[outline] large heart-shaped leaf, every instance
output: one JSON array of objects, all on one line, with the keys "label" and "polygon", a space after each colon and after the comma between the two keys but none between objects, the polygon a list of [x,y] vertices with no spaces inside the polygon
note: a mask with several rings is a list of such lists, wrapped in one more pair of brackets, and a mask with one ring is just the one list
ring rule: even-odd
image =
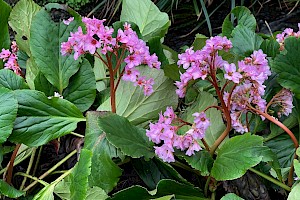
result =
[{"label": "large heart-shaped leaf", "polygon": [[146,134],[145,129],[139,128],[133,125],[125,118],[112,113],[107,113],[107,114],[99,118],[98,121],[100,127],[106,134],[107,139],[115,146],[118,148],[120,148],[123,153],[130,156],[134,158],[138,158],[143,156],[146,158],[150,158],[154,156],[153,148]]},{"label": "large heart-shaped leaf", "polygon": [[232,39],[231,39],[233,47],[232,50],[235,53],[241,56],[250,56],[250,55],[254,50],[258,50],[263,41],[262,37],[256,34],[255,32],[248,28],[242,25],[237,25],[232,32]]},{"label": "large heart-shaped leaf", "polygon": [[[11,11],[11,7],[5,2],[6,1],[0,0],[0,36],[0,50],[4,49],[2,48],[8,49],[10,45],[10,37],[8,27],[8,18]],[[3,68],[3,63],[1,59],[0,62],[0,69]]]},{"label": "large heart-shaped leaf", "polygon": [[263,144],[263,138],[259,136],[252,135],[248,132],[247,134],[236,136],[226,141],[220,149],[219,149],[217,157],[214,163],[211,171],[211,175],[217,180],[232,180],[240,177],[245,174],[248,169],[258,164],[263,158],[263,156],[257,153],[264,149]]},{"label": "large heart-shaped leaf", "polygon": [[[135,125],[140,124],[147,121],[158,118],[158,113],[165,109],[168,106],[173,106],[173,108],[177,107],[178,101],[178,97],[175,92],[175,87],[172,81],[164,76],[163,70],[150,69],[149,67],[143,67],[139,67],[141,75],[153,78],[155,83],[154,82],[153,88],[154,92],[149,96],[145,96],[141,88],[135,86],[130,82],[121,81],[117,90],[116,95],[116,106],[117,114],[121,116],[126,117],[131,123]],[[110,97],[96,110],[103,111],[111,111],[110,102]]]},{"label": "large heart-shaped leaf", "polygon": [[86,149],[82,149],[80,153],[80,158],[78,162],[72,171],[70,175],[71,180],[70,189],[70,198],[73,200],[73,199],[80,200],[85,200],[86,198],[88,186],[88,178],[91,172],[91,163],[92,153],[90,150]]},{"label": "large heart-shaped leaf", "polygon": [[7,140],[13,129],[13,124],[16,118],[17,114],[18,107],[18,103],[15,97],[13,92],[5,88],[0,88],[0,136],[0,144],[1,144]]},{"label": "large heart-shaped leaf", "polygon": [[94,187],[92,186],[97,186],[101,188],[107,192],[107,193],[111,191],[117,184],[122,173],[122,170],[112,161],[110,148],[115,148],[106,140],[105,135],[102,130],[98,123],[100,117],[106,114],[105,113],[97,112],[87,112],[87,125],[85,139],[85,143],[84,148],[91,150],[93,152],[91,169],[91,173],[89,177],[89,186]]},{"label": "large heart-shaped leaf", "polygon": [[4,69],[0,70],[0,86],[7,88],[11,90],[24,89],[28,89],[28,87],[23,78],[17,75],[12,71],[7,69]]},{"label": "large heart-shaped leaf", "polygon": [[237,6],[227,15],[223,23],[222,28],[222,34],[225,36],[230,37],[234,27],[233,23],[230,20],[232,13],[237,19],[237,23],[238,25],[242,25],[248,28],[252,31],[254,32],[256,28],[256,20],[255,18],[249,9],[246,7],[241,6]]},{"label": "large heart-shaped leaf", "polygon": [[16,90],[15,93],[18,103],[18,114],[14,125],[14,129],[9,139],[12,141],[19,143],[23,143],[29,146],[39,146],[44,144],[49,141],[67,134],[76,129],[77,123],[81,121],[85,121],[85,119],[80,111],[76,106],[66,100],[56,97],[49,100],[42,92],[30,90]]},{"label": "large heart-shaped leaf", "polygon": [[73,32],[78,27],[78,23],[74,21],[67,26],[63,22],[57,23],[51,20],[51,16],[46,10],[42,9],[33,17],[32,22],[30,34],[31,34],[30,46],[31,52],[36,63],[39,69],[45,76],[49,81],[49,82],[57,88],[61,94],[64,88],[68,86],[70,77],[78,71],[79,67],[79,60],[74,60],[73,55],[65,56],[61,56],[60,49],[61,43],[66,41],[69,36],[70,32]]},{"label": "large heart-shaped leaf", "polygon": [[9,20],[9,24],[12,29],[17,33],[15,36],[16,41],[20,49],[25,52],[30,56],[31,54],[29,45],[30,41],[31,35],[30,33],[32,20],[35,14],[40,10],[40,6],[36,4],[33,0],[20,0],[14,7],[11,12]]},{"label": "large heart-shaped leaf", "polygon": [[139,28],[144,40],[146,40],[146,41],[152,37],[157,36],[163,37],[165,34],[167,30],[170,25],[169,18],[167,14],[160,11],[156,5],[150,0],[123,0],[122,6],[122,10],[120,18],[121,21],[125,21],[134,22]]},{"label": "large heart-shaped leaf", "polygon": [[271,62],[271,69],[275,71],[278,75],[278,82],[284,87],[291,90],[296,96],[299,100],[300,98],[300,89],[299,91],[300,83],[300,64],[299,66],[300,60],[300,39],[298,39],[294,37],[290,37],[286,39],[285,40],[284,46],[286,50],[287,51],[285,55],[283,54],[278,54],[275,58],[273,62]]},{"label": "large heart-shaped leaf", "polygon": [[93,70],[89,62],[85,59],[84,58],[82,63],[80,63],[80,68],[78,72],[70,79],[70,83],[68,87],[64,90],[63,95],[63,97],[71,102],[78,107],[81,112],[83,112],[87,110],[93,103],[95,99],[96,95],[96,83],[95,76],[93,72]]}]

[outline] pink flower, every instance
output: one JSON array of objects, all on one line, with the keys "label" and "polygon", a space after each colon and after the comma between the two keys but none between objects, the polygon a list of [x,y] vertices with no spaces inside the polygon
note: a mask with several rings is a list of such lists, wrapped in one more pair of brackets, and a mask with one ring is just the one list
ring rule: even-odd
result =
[{"label": "pink flower", "polygon": [[70,17],[69,19],[65,20],[63,20],[63,22],[65,25],[69,25],[74,19],[74,17]]},{"label": "pink flower", "polygon": [[3,48],[0,54],[0,59],[2,59],[4,61],[8,60],[9,56],[10,58],[11,52],[10,51]]},{"label": "pink flower", "polygon": [[193,141],[186,152],[186,155],[190,156],[195,154],[195,151],[197,151],[197,152],[201,150],[202,149],[196,140],[193,140]]},{"label": "pink flower", "polygon": [[275,95],[275,97],[272,102],[271,106],[274,107],[278,106],[279,108],[278,113],[277,113],[279,117],[281,117],[283,113],[286,117],[287,116],[292,112],[293,107],[294,107],[292,102],[293,100],[293,95],[291,91],[287,89],[283,88],[280,92]]},{"label": "pink flower", "polygon": [[199,113],[197,112],[192,115],[195,117],[194,120],[195,123],[197,128],[205,130],[210,126],[210,122],[208,118],[207,118],[205,113],[203,112]]},{"label": "pink flower", "polygon": [[162,159],[165,162],[169,162],[167,163],[174,162],[175,162],[175,159],[173,154],[174,150],[171,144],[164,144],[160,147],[153,147],[155,148],[155,152],[158,157]]},{"label": "pink flower", "polygon": [[226,64],[224,65],[224,69],[226,73],[225,75],[224,73],[224,78],[230,80],[231,80],[235,83],[239,83],[239,82],[242,77],[242,75],[238,72],[236,72],[236,67],[234,63],[230,63],[232,64]]},{"label": "pink flower", "polygon": [[141,64],[142,60],[140,55],[134,54],[130,55],[128,55],[124,60],[125,63],[127,63],[126,67],[127,66],[129,68],[133,68]]},{"label": "pink flower", "polygon": [[128,68],[126,65],[125,70],[125,71],[122,77],[123,80],[125,81],[136,82],[137,79],[140,74],[140,72],[134,68]]}]

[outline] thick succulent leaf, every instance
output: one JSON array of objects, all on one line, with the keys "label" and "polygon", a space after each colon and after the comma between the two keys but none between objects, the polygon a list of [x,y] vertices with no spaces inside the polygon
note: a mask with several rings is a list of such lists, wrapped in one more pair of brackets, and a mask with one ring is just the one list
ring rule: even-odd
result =
[{"label": "thick succulent leaf", "polygon": [[14,129],[9,139],[14,142],[23,143],[29,146],[39,146],[48,142],[49,141],[67,134],[76,129],[77,123],[81,121],[85,121],[85,119],[80,111],[76,106],[66,100],[59,98],[55,97],[49,100],[42,92],[30,90],[16,90],[15,93],[18,103],[18,114],[14,124]]},{"label": "thick succulent leaf", "polygon": [[146,131],[133,125],[125,118],[112,113],[107,113],[106,115],[99,118],[98,123],[100,127],[106,134],[107,139],[115,146],[118,148],[120,148],[123,153],[130,156],[134,158],[138,158],[143,156],[146,158],[150,158],[154,156],[153,148],[146,135]]},{"label": "thick succulent leaf", "polygon": [[187,156],[185,155],[183,156],[184,158],[187,162],[190,165],[195,169],[199,170],[202,176],[208,176],[210,173],[211,167],[212,169],[213,161],[214,161],[210,154],[205,150],[201,150],[203,151],[196,152],[195,155],[191,156]]},{"label": "thick succulent leaf", "polygon": [[25,194],[25,192],[21,191],[18,190],[11,186],[7,183],[1,179],[0,180],[0,192],[1,194],[10,198],[17,198]]},{"label": "thick succulent leaf", "polygon": [[7,69],[3,69],[1,70],[0,71],[0,86],[7,88],[11,90],[24,89],[28,89],[28,88],[27,84],[26,84],[24,79],[20,76],[16,75],[13,71]]},{"label": "thick succulent leaf", "polygon": [[111,199],[114,200],[133,199],[146,200],[158,198],[163,197],[169,195],[174,195],[176,200],[177,199],[196,200],[208,200],[206,197],[205,199],[203,195],[198,189],[193,187],[194,186],[182,184],[172,180],[164,179],[166,180],[161,180],[158,184],[156,190],[149,192],[146,188],[136,185],[120,191],[114,194],[113,195]]},{"label": "thick succulent leaf", "polygon": [[246,27],[242,25],[237,25],[232,32],[232,40],[231,38],[232,44],[233,46],[232,51],[238,55],[243,56],[250,56],[254,50],[256,50],[260,49],[260,47],[263,41],[262,37],[258,35],[253,31]]},{"label": "thick succulent leaf", "polygon": [[167,163],[161,161],[161,160],[154,157],[154,158],[148,161],[146,161],[143,159],[132,159],[132,164],[135,170],[138,174],[139,176],[148,187],[150,189],[155,189],[156,186],[160,180],[165,179],[171,179],[189,185],[190,183],[179,174],[172,166]]},{"label": "thick succulent leaf", "polygon": [[222,33],[224,36],[231,37],[231,34],[234,28],[234,26],[230,20],[232,13],[237,19],[237,23],[238,25],[242,25],[248,28],[252,31],[254,32],[256,28],[256,19],[248,8],[241,6],[237,6],[228,14],[223,23],[222,28]]},{"label": "thick succulent leaf", "polygon": [[263,138],[259,136],[252,135],[249,133],[242,135],[233,137],[226,141],[220,149],[219,149],[217,157],[214,163],[211,171],[211,175],[217,180],[232,180],[240,177],[245,174],[248,169],[258,164],[263,158],[263,156],[258,154],[263,148]]},{"label": "thick succulent leaf", "polygon": [[86,149],[82,149],[80,153],[80,158],[78,162],[72,171],[70,175],[71,180],[70,189],[70,199],[73,200],[85,200],[86,198],[88,186],[88,178],[91,172],[91,163],[92,153],[90,150]]},{"label": "thick succulent leaf", "polygon": [[31,36],[30,31],[33,18],[40,9],[40,6],[36,4],[33,0],[20,0],[14,7],[11,12],[9,20],[9,24],[12,29],[17,33],[15,36],[16,41],[20,49],[25,52],[30,56],[31,54],[29,45]]},{"label": "thick succulent leaf", "polygon": [[298,200],[300,195],[300,183],[299,183],[295,185],[292,189],[288,196],[288,199],[286,200]]},{"label": "thick succulent leaf", "polygon": [[240,197],[233,193],[229,193],[227,194],[220,199],[222,200],[244,200],[244,199]]},{"label": "thick succulent leaf", "polygon": [[114,148],[107,140],[101,128],[98,123],[99,119],[107,114],[104,112],[93,112],[89,111],[91,112],[87,112],[87,124],[86,131],[84,148],[93,151],[91,170],[91,174],[89,177],[89,187],[97,186],[103,189],[107,193],[111,191],[117,184],[122,173],[122,170],[112,161],[112,157],[111,153]]},{"label": "thick succulent leaf", "polygon": [[101,135],[97,140],[92,150],[93,152],[91,171],[91,175],[89,177],[89,185],[90,187],[97,186],[101,188],[107,193],[111,191],[117,184],[122,173],[122,171],[112,160],[110,156],[110,150],[109,152],[110,145],[106,139],[105,140],[105,135]]},{"label": "thick succulent leaf", "polygon": [[[11,11],[11,7],[3,0],[0,0],[0,36],[0,50],[4,49],[2,48],[9,49],[10,43],[10,37],[8,27],[8,18]],[[3,68],[3,63],[1,59],[0,62],[0,69]]]},{"label": "thick succulent leaf", "polygon": [[38,67],[34,61],[33,58],[29,58],[28,60],[27,58],[26,65],[26,73],[25,78],[28,85],[30,89],[34,90],[35,88],[35,84],[34,82],[36,78],[40,72],[39,68]]},{"label": "thick succulent leaf", "polygon": [[[178,103],[178,97],[175,92],[175,87],[172,80],[165,77],[163,70],[150,69],[149,67],[142,66],[138,68],[140,71],[142,76],[146,76],[149,78],[153,78],[155,83],[154,82],[153,88],[154,92],[149,96],[145,96],[143,91],[140,87],[134,86],[131,82],[121,81],[117,90],[116,95],[116,106],[117,114],[121,116],[126,117],[131,123],[135,125],[140,124],[147,121],[158,118],[158,114],[168,106],[173,106],[173,108],[176,108]],[[110,97],[96,110],[103,111],[111,111],[110,101]]]},{"label": "thick succulent leaf", "polygon": [[30,48],[34,59],[40,71],[42,72],[52,85],[53,85],[62,93],[63,89],[68,86],[70,77],[78,71],[79,67],[79,60],[74,60],[73,55],[62,56],[60,52],[61,43],[66,41],[69,36],[70,32],[74,32],[78,26],[78,22],[74,21],[67,26],[63,22],[57,23],[51,20],[51,16],[46,10],[42,9],[32,18]]},{"label": "thick succulent leaf", "polygon": [[279,136],[274,138],[273,139],[266,142],[265,145],[267,146],[277,155],[281,168],[286,168],[291,166],[291,162],[293,161],[294,153],[295,153],[295,149],[292,141],[288,135],[289,134],[283,134]]},{"label": "thick succulent leaf", "polygon": [[300,60],[300,39],[298,39],[294,37],[290,37],[285,40],[285,42],[284,46],[286,51],[287,51],[285,55],[279,53],[271,63],[271,69],[277,73],[278,75],[278,79],[277,79],[281,86],[291,90],[299,100],[300,98],[300,89],[299,91],[300,83],[300,64],[299,66]]},{"label": "thick succulent leaf", "polygon": [[120,18],[121,22],[122,21],[134,22],[139,28],[144,40],[146,40],[146,41],[152,37],[157,36],[163,37],[165,34],[167,30],[170,25],[169,18],[167,14],[167,13],[160,12],[160,11],[156,5],[150,0],[123,0],[122,6],[122,10]]},{"label": "thick succulent leaf", "polygon": [[[207,117],[210,121],[210,125],[206,131],[205,136],[205,141],[207,142],[210,147],[222,133],[225,129],[226,128],[223,122],[222,115],[221,117],[221,112],[216,109],[212,108],[205,112]],[[217,100],[213,97],[213,95],[207,92],[200,92],[198,96],[196,101],[191,106],[187,108],[184,114],[182,115],[182,119],[183,119],[193,124],[194,118],[192,115],[196,112],[201,112],[210,106],[215,105],[217,104]],[[185,133],[189,128],[188,126],[184,126],[180,131],[183,131],[180,133]]]},{"label": "thick succulent leaf", "polygon": [[83,112],[87,110],[93,103],[95,99],[96,95],[96,85],[95,76],[93,72],[93,70],[89,62],[85,59],[84,58],[82,63],[80,63],[80,68],[78,72],[70,79],[70,83],[68,87],[63,91],[63,97],[78,107],[81,112]]},{"label": "thick succulent leaf", "polygon": [[17,115],[18,105],[18,103],[15,97],[13,92],[5,88],[0,88],[0,136],[0,144],[4,143],[7,139],[11,133],[13,129],[13,125]]}]

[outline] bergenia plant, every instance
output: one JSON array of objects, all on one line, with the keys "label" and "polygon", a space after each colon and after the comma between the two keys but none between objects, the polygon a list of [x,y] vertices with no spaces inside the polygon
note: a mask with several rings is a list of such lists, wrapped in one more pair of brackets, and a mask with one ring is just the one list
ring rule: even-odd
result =
[{"label": "bergenia plant", "polygon": [[[108,68],[110,80],[111,108],[112,112],[116,112],[115,94],[121,79],[132,82],[136,86],[143,88],[145,96],[149,96],[153,91],[152,86],[154,82],[153,78],[148,78],[144,76],[140,76],[140,71],[136,68],[141,65],[147,65],[151,68],[160,69],[160,63],[155,53],[151,55],[149,51],[149,48],[143,40],[139,39],[137,33],[133,31],[130,24],[126,22],[124,24],[124,30],[120,29],[116,30],[104,25],[105,20],[99,20],[95,18],[88,18],[84,17],[82,20],[86,27],[86,33],[83,33],[82,26],[78,27],[78,31],[71,34],[67,42],[63,42],[61,45],[61,53],[64,55],[74,52],[74,59],[77,60],[82,54],[89,53],[99,58],[105,65]],[[115,66],[113,64],[113,58],[117,61]],[[117,32],[116,37],[113,37],[113,32]],[[125,67],[120,65],[124,62],[126,63]],[[101,49],[98,53],[97,49]]]}]

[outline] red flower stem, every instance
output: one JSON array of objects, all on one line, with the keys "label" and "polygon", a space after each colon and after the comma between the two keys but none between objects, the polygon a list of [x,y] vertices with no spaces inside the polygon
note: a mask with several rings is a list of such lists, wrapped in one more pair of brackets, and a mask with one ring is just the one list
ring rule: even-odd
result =
[{"label": "red flower stem", "polygon": [[116,69],[115,67],[113,74],[114,72],[114,76],[116,74],[119,69],[121,65],[122,60],[123,62],[123,57],[125,53],[125,50],[127,49],[123,48],[122,51],[121,55],[118,60],[116,65]]},{"label": "red flower stem", "polygon": [[256,109],[252,107],[250,107],[250,111],[251,110],[264,117],[272,122],[281,128],[289,135],[292,140],[294,144],[295,149],[297,149],[299,146],[299,144],[296,138],[292,132],[282,123],[268,114],[259,110]]},{"label": "red flower stem", "polygon": [[[289,135],[292,140],[294,144],[295,150],[299,147],[299,144],[296,138],[292,132],[283,124],[279,121],[274,118],[268,114],[259,110],[256,109],[252,107],[250,107],[251,110],[262,116],[266,118],[281,128]],[[292,186],[293,182],[293,177],[294,169],[293,162],[292,162],[289,173],[288,180],[288,186]],[[297,159],[297,155],[295,153],[294,158]]]},{"label": "red flower stem", "polygon": [[110,78],[110,86],[111,102],[111,111],[114,113],[116,113],[116,107],[115,96],[114,81],[114,75],[111,61],[108,56],[107,54],[106,57],[108,61],[108,66]]},{"label": "red flower stem", "polygon": [[224,131],[215,142],[212,146],[210,150],[210,153],[212,156],[220,144],[226,137],[229,133],[231,129],[231,117],[228,109],[223,99],[223,96],[219,88],[218,83],[216,77],[216,71],[214,68],[214,59],[215,55],[213,55],[213,61],[211,66],[210,64],[210,69],[211,73],[212,83],[216,91],[218,97],[221,103],[221,107],[223,108],[223,112],[225,116],[227,123],[226,129]]},{"label": "red flower stem", "polygon": [[108,68],[108,63],[102,58],[100,54],[96,51],[95,54],[96,57],[99,58]]},{"label": "red flower stem", "polygon": [[22,144],[17,144],[14,150],[12,155],[11,156],[7,169],[7,171],[6,182],[11,185],[12,177],[13,167],[16,156],[19,149],[21,145]]},{"label": "red flower stem", "polygon": [[230,110],[230,106],[231,106],[230,102],[232,95],[234,89],[236,88],[237,84],[234,84],[234,85],[231,90],[229,94],[227,102],[228,108],[228,113]]},{"label": "red flower stem", "polygon": [[125,68],[124,68],[121,73],[119,77],[118,78],[116,85],[114,89],[115,94],[118,87],[122,77],[125,71]]},{"label": "red flower stem", "polygon": [[222,95],[223,94],[226,87],[226,86],[230,83],[228,79],[222,88],[221,91]]},{"label": "red flower stem", "polygon": [[210,106],[209,106],[202,112],[206,112],[208,110],[212,108],[216,108],[218,110],[222,111],[222,107],[214,105]]},{"label": "red flower stem", "polygon": [[203,144],[205,147],[205,149],[209,152],[210,151],[210,147],[209,146],[203,137],[201,140]]}]

